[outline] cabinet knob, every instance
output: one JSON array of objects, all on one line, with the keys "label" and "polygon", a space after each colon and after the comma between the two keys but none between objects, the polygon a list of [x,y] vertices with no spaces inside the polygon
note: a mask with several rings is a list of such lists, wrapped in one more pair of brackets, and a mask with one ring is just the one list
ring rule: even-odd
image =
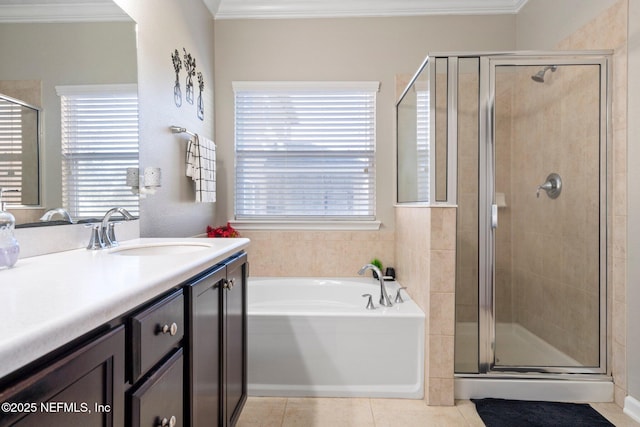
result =
[{"label": "cabinet knob", "polygon": [[171,334],[169,335],[174,336],[177,334],[178,330],[178,325],[174,322],[170,325],[166,324],[161,327],[161,332],[164,334]]},{"label": "cabinet knob", "polygon": [[230,280],[225,280],[225,283],[223,284],[223,288],[229,290],[231,290],[235,285],[235,278],[231,278]]},{"label": "cabinet knob", "polygon": [[171,416],[170,419],[164,418],[162,418],[157,426],[158,427],[175,427],[177,423],[177,420],[175,416]]}]

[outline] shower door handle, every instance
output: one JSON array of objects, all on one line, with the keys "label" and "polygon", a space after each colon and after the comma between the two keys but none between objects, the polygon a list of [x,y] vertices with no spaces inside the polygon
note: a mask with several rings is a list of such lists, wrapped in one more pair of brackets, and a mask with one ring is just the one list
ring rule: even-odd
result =
[{"label": "shower door handle", "polygon": [[498,226],[498,205],[496,204],[492,204],[491,207],[491,225],[492,229],[496,229]]}]

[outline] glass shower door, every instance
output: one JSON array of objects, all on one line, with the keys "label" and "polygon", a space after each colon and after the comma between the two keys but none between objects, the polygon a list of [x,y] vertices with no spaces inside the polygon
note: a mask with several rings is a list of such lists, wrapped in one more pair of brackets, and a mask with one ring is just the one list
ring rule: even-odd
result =
[{"label": "glass shower door", "polygon": [[491,221],[493,304],[492,318],[494,343],[490,369],[496,371],[532,371],[555,372],[567,368],[585,368],[585,372],[604,369],[604,325],[606,234],[606,101],[606,64],[601,61],[521,59],[511,60],[490,60],[489,89],[494,104],[490,118],[493,141],[488,155],[492,176],[488,180],[488,193],[494,198],[486,208]]}]

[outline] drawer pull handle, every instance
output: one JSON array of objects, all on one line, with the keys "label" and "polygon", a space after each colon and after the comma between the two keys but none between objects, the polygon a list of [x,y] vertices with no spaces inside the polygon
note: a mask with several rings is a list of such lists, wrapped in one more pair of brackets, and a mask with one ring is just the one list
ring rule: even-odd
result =
[{"label": "drawer pull handle", "polygon": [[159,427],[175,427],[177,423],[177,420],[175,416],[171,416],[170,419],[164,418],[161,419],[159,424],[156,425]]},{"label": "drawer pull handle", "polygon": [[166,324],[161,327],[161,332],[164,334],[171,334],[169,335],[174,336],[177,334],[178,330],[178,325],[174,322],[170,325]]}]

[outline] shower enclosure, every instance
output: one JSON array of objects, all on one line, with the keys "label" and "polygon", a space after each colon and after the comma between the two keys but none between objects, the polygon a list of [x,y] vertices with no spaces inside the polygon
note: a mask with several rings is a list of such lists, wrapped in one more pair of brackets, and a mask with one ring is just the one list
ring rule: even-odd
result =
[{"label": "shower enclosure", "polygon": [[[398,201],[457,204],[455,373],[459,377],[532,378],[605,378],[607,374],[607,312],[606,308],[608,204],[608,151],[610,112],[610,51],[587,52],[430,54],[398,102]],[[416,129],[404,125],[415,115]]]}]

